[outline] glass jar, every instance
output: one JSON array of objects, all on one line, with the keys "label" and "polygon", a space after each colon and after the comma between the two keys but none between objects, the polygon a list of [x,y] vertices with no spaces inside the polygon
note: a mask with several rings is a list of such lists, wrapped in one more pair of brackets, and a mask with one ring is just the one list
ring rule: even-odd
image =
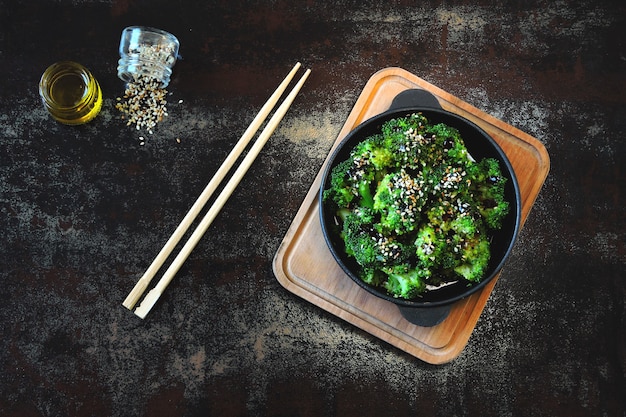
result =
[{"label": "glass jar", "polygon": [[141,76],[151,78],[159,81],[163,89],[169,84],[172,70],[178,56],[179,42],[175,36],[163,30],[141,26],[132,26],[123,29],[119,49],[120,58],[117,69],[119,78],[125,82],[130,82]]},{"label": "glass jar", "polygon": [[82,65],[72,61],[63,61],[50,65],[42,75],[39,85],[39,92],[44,106],[55,120],[70,125],[77,125],[89,122],[100,112],[102,105],[102,94],[100,86],[89,70]]}]

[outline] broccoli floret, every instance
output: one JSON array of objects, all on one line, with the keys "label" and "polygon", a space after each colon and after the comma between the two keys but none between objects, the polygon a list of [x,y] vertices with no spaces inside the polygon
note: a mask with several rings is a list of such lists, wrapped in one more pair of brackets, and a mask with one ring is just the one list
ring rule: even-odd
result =
[{"label": "broccoli floret", "polygon": [[358,207],[350,212],[356,217],[352,220],[359,221],[354,225],[358,225],[363,228],[364,226],[369,227],[375,223],[376,216],[372,209],[368,207]]},{"label": "broccoli floret", "polygon": [[463,165],[472,161],[458,130],[445,124],[430,125],[427,119],[420,113],[416,113],[409,116],[390,120],[382,125],[382,132],[386,142],[386,146],[393,151],[396,156],[398,167],[404,167],[414,169],[436,166],[445,160],[455,161],[455,163]]},{"label": "broccoli floret", "polygon": [[435,167],[445,162],[447,157],[446,148],[443,146],[447,143],[447,139],[452,133],[447,129],[453,129],[443,125],[438,125],[432,126],[428,125],[426,129],[415,137],[420,145],[419,149],[420,159],[420,163],[422,167]]},{"label": "broccoli floret", "polygon": [[436,229],[446,234],[450,231],[451,224],[451,220],[457,217],[459,214],[457,210],[458,206],[449,200],[438,200],[429,206],[425,214],[428,223]]},{"label": "broccoli floret", "polygon": [[471,182],[467,176],[467,172],[465,168],[461,166],[457,166],[446,164],[441,164],[429,172],[428,180],[435,198],[442,200],[451,200],[455,199],[457,195],[466,193]]},{"label": "broccoli floret", "polygon": [[392,152],[384,146],[383,138],[379,135],[369,137],[355,146],[347,159],[340,162],[330,171],[330,187],[324,191],[323,196],[324,200],[331,200],[339,207],[373,207],[374,201],[373,194],[379,181],[385,174],[388,167],[392,164],[393,156]]},{"label": "broccoli floret", "polygon": [[426,165],[422,156],[422,149],[427,140],[423,135],[428,124],[427,120],[421,113],[415,113],[405,117],[390,120],[384,124],[381,129],[385,142],[386,147],[391,150],[395,158],[395,166],[397,167],[417,170],[422,168]]},{"label": "broccoli floret", "polygon": [[[484,223],[479,215],[470,209],[469,204],[459,200],[452,202],[445,201],[445,204],[438,204],[429,209],[426,218],[431,219],[424,228],[424,233],[419,241],[414,242],[419,250],[418,243],[423,244],[428,243],[428,239],[436,239],[440,246],[435,246],[438,250],[431,268],[438,270],[440,274],[432,276],[440,281],[460,275],[464,278],[477,281],[481,278],[489,259],[485,261],[484,256],[489,256],[489,244],[484,233],[485,229]],[[417,252],[418,258],[422,259],[426,258],[423,253]],[[435,285],[441,282],[430,282]]]},{"label": "broccoli floret", "polygon": [[359,169],[359,162],[350,158],[339,163],[331,170],[330,177],[330,187],[324,191],[323,196],[325,200],[331,200],[340,208],[355,206],[373,207],[373,195],[370,187],[373,179],[374,171],[367,171]]},{"label": "broccoli floret", "polygon": [[[484,227],[482,221],[468,212],[462,212],[455,211],[456,217],[450,216],[447,220],[438,222],[439,228],[427,223],[422,225],[418,232],[415,244],[417,257],[423,266],[440,271],[440,274],[434,275],[431,284],[436,285],[453,276],[453,272],[474,278],[476,281],[482,274],[485,267],[478,267],[484,263],[481,257],[475,260],[470,256],[474,255],[478,256],[478,252],[471,252],[478,242],[484,239],[483,231]],[[473,275],[469,272],[475,273],[481,275]],[[487,256],[489,251],[487,247]],[[478,265],[474,265],[475,261]]]},{"label": "broccoli floret", "polygon": [[373,222],[374,217],[370,209],[365,208],[361,208],[346,216],[343,223],[342,235],[345,245],[346,253],[354,258],[361,267],[368,269],[380,269],[390,264],[398,262],[403,262],[411,255],[411,251],[409,247],[403,243],[392,237],[386,236],[375,230]]},{"label": "broccoli floret", "polygon": [[505,186],[507,179],[502,173],[498,160],[491,158],[485,158],[479,162],[470,166],[470,190],[475,200],[475,206],[481,214],[488,227],[492,229],[500,229],[503,220],[509,212],[509,203],[505,199]]},{"label": "broccoli floret", "polygon": [[383,135],[372,135],[356,145],[352,151],[351,156],[354,160],[358,161],[363,165],[380,172],[385,170],[393,164],[394,158],[392,150],[386,145]]},{"label": "broccoli floret", "polygon": [[449,218],[441,223],[440,233],[445,241],[444,247],[439,253],[437,266],[445,278],[454,278],[459,276],[470,281],[477,282],[481,279],[488,265],[490,253],[489,242],[485,233],[485,226],[480,216],[470,211],[462,211],[457,209],[464,206],[459,202],[455,208],[449,211]]},{"label": "broccoli floret", "polygon": [[373,268],[361,268],[360,278],[366,283],[371,285],[378,286],[383,285],[386,279],[386,274],[379,269]]},{"label": "broccoli floret", "polygon": [[431,142],[432,147],[437,147],[436,152],[443,152],[442,159],[453,162],[455,165],[462,166],[472,162],[472,159],[468,152],[460,133],[457,129],[442,123],[431,126],[427,131],[428,134],[433,135],[436,139]]},{"label": "broccoli floret", "polygon": [[423,132],[429,124],[427,118],[420,113],[414,113],[407,116],[395,118],[384,123],[381,128],[382,136],[387,140],[392,140],[398,137],[405,137],[408,131],[414,130],[417,133]]},{"label": "broccoli floret", "polygon": [[425,211],[425,223],[430,224],[434,228],[440,230],[445,230],[447,222],[451,217],[451,205],[449,201],[438,201],[434,202],[427,207]]},{"label": "broccoli floret", "polygon": [[393,119],[382,125],[382,130],[387,146],[396,156],[396,166],[411,169],[419,169],[437,166],[448,160],[462,166],[472,161],[458,130],[445,124],[430,125],[425,117],[418,112],[407,117]]},{"label": "broccoli floret", "polygon": [[373,230],[371,224],[364,223],[357,213],[351,213],[343,220],[342,237],[345,243],[345,250],[348,255],[354,257],[361,266],[367,268],[372,267],[376,267],[381,263],[383,259],[381,255],[375,239],[372,235]]},{"label": "broccoli floret", "polygon": [[382,233],[392,232],[398,235],[413,231],[419,223],[421,211],[427,201],[426,183],[421,175],[411,176],[403,169],[399,171],[391,173],[385,176],[377,187],[374,199],[373,209],[381,215],[380,228]]},{"label": "broccoli floret", "polygon": [[476,234],[481,232],[482,226],[482,222],[474,216],[469,212],[458,212],[458,215],[449,222],[449,229],[454,235],[459,236],[465,239],[468,238],[473,238]]},{"label": "broccoli floret", "polygon": [[428,270],[417,269],[407,264],[400,264],[386,270],[387,276],[387,281],[383,284],[389,294],[397,298],[412,299],[416,297],[423,292],[426,288],[425,280],[429,274]]},{"label": "broccoli floret", "polygon": [[323,196],[324,200],[331,200],[339,207],[349,207],[355,196],[353,182],[351,179],[352,160],[344,160],[336,165],[331,171],[330,178],[330,186],[324,191]]},{"label": "broccoli floret", "polygon": [[481,234],[477,234],[473,238],[464,240],[459,246],[459,260],[457,265],[453,268],[456,273],[465,279],[472,282],[478,282],[483,276],[488,266],[490,258],[490,245],[488,240]]},{"label": "broccoli floret", "polygon": [[414,243],[415,247],[415,252],[420,265],[426,268],[433,268],[441,261],[441,257],[446,247],[446,239],[440,230],[436,230],[432,225],[426,223],[421,226],[417,232],[417,236]]}]

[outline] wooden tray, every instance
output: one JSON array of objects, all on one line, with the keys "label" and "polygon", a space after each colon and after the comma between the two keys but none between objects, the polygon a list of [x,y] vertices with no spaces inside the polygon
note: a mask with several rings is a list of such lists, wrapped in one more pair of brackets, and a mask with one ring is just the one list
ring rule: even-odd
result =
[{"label": "wooden tray", "polygon": [[274,257],[273,270],[279,282],[288,290],[371,334],[428,363],[439,364],[449,362],[459,355],[467,343],[482,311],[498,278],[496,277],[480,291],[454,305],[448,317],[441,323],[433,327],[416,326],[404,319],[395,305],[370,294],[358,286],[346,275],[335,261],[326,245],[320,225],[318,207],[318,195],[322,174],[332,152],[347,133],[364,121],[388,109],[394,97],[402,91],[415,88],[427,90],[437,98],[442,108],[462,116],[480,126],[497,141],[510,159],[518,179],[522,201],[522,226],[549,171],[549,158],[545,147],[536,139],[511,126],[504,123],[400,68],[388,68],[375,73],[368,81],[312,185]]}]

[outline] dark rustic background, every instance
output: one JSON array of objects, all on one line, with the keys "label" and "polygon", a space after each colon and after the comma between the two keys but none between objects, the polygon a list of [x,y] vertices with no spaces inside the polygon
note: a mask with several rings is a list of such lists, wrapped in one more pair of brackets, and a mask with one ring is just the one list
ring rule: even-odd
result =
[{"label": "dark rustic background", "polygon": [[[625,136],[626,132],[626,7],[623,1],[286,1],[20,1],[0,0],[0,374],[0,416],[33,416],[625,416],[626,314]],[[452,363],[431,366],[382,342],[284,290],[272,274],[271,261],[300,204],[365,83],[374,72],[393,65],[405,69],[539,139],[551,155],[551,171],[501,277],[465,350]],[[273,89],[297,60],[313,72],[291,110],[210,230],[146,320],[136,318],[121,303]],[[124,86],[116,76],[119,37],[124,26],[144,24],[171,31],[181,39],[181,56],[169,87],[169,115],[142,147],[137,132],[126,127],[113,107]],[[36,86],[47,65],[67,58],[86,65],[101,83],[105,100],[100,116],[86,126],[68,127],[54,122],[41,106]]]}]

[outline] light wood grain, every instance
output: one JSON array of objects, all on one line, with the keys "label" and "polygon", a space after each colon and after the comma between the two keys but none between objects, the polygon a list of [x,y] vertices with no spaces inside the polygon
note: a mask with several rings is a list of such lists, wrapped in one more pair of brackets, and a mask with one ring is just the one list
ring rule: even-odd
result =
[{"label": "light wood grain", "polygon": [[323,172],[332,152],[343,138],[360,123],[388,109],[393,98],[406,89],[421,88],[435,95],[443,108],[467,118],[481,127],[497,141],[510,159],[519,182],[522,201],[521,225],[525,221],[549,171],[549,158],[545,147],[535,138],[491,116],[414,75],[400,68],[388,68],[378,72],[371,77],[362,91],[295,217],[274,258],[273,269],[278,281],[289,291],[404,351],[424,361],[435,364],[447,363],[457,357],[466,345],[499,276],[493,279],[480,291],[454,305],[448,317],[439,325],[432,327],[422,327],[412,324],[403,318],[395,305],[372,295],[361,288],[346,275],[335,261],[327,247],[320,226],[318,206],[318,194]]}]

